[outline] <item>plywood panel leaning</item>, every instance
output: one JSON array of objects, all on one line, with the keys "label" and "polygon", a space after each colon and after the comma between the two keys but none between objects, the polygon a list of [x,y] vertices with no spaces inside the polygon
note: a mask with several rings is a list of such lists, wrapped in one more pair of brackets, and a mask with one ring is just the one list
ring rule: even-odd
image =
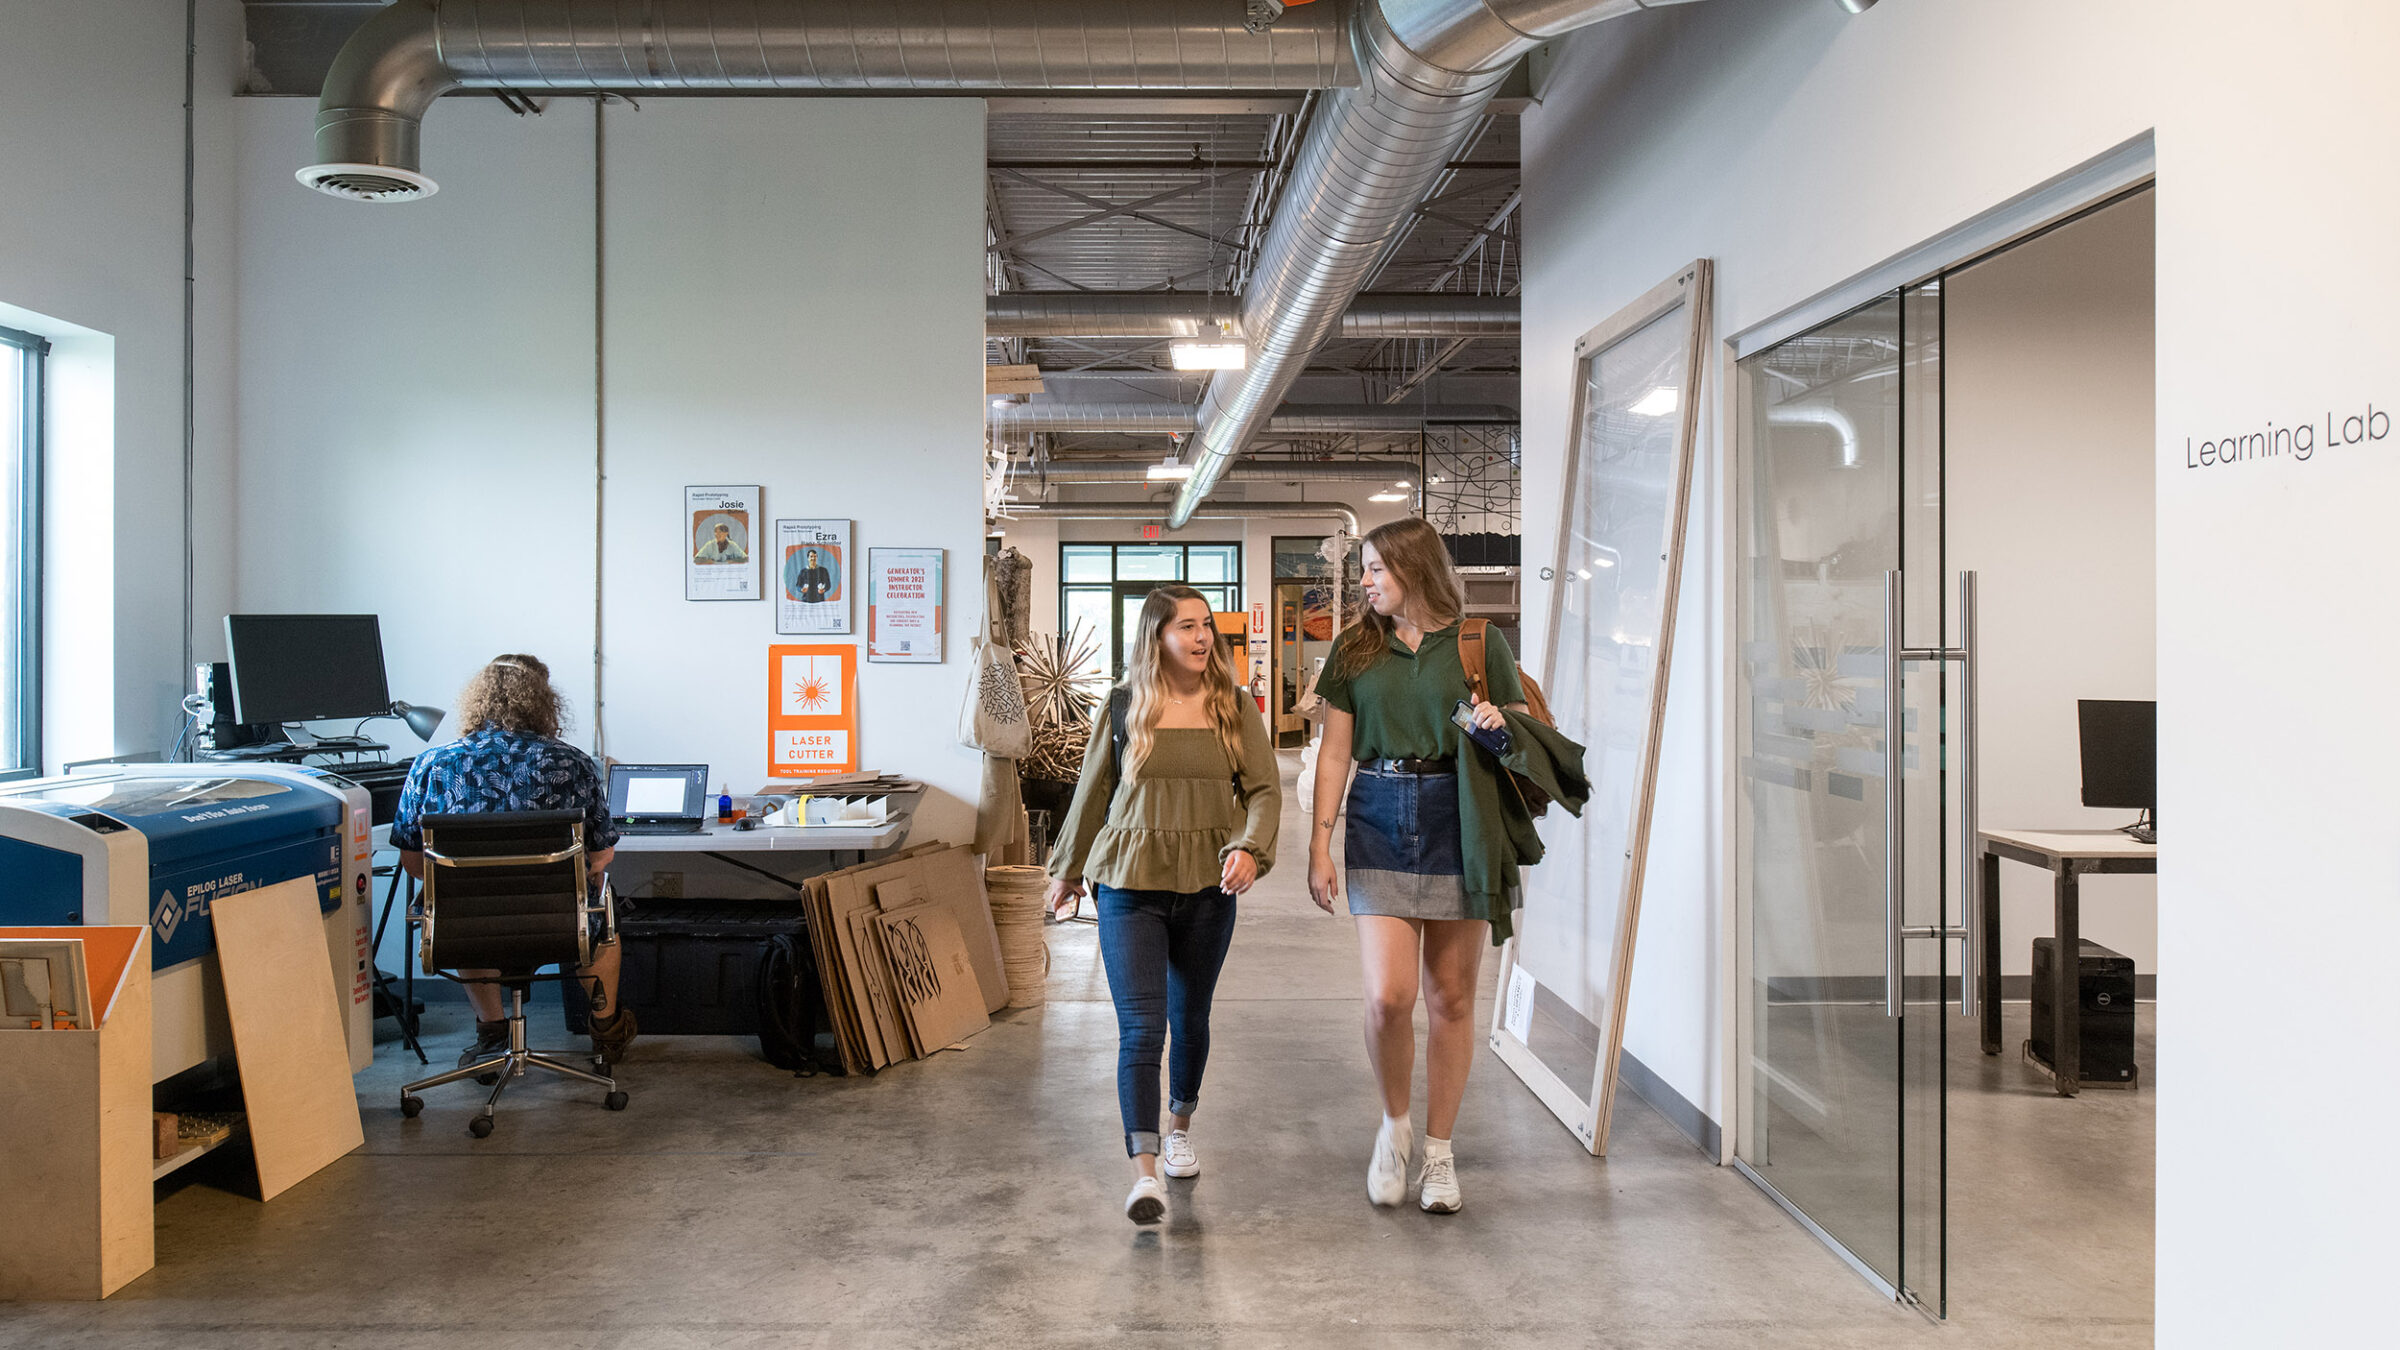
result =
[{"label": "plywood panel leaning", "polygon": [[269,1200],[364,1143],[338,995],[326,962],[314,878],[303,878],[215,900],[212,909],[226,999],[263,1199]]}]

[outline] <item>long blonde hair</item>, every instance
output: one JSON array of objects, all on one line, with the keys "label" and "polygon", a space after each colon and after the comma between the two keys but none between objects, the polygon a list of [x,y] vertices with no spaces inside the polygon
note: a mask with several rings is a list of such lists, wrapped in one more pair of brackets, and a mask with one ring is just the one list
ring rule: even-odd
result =
[{"label": "long blonde hair", "polygon": [[[1418,612],[1429,630],[1439,630],[1461,620],[1465,605],[1463,588],[1440,534],[1421,518],[1409,517],[1387,523],[1367,532],[1362,543],[1373,546],[1385,569],[1396,577],[1404,593],[1404,605]],[[1366,606],[1357,624],[1344,629],[1333,663],[1336,673],[1352,679],[1387,655],[1396,621]]]},{"label": "long blonde hair", "polygon": [[[1168,701],[1166,679],[1160,654],[1166,626],[1174,620],[1180,603],[1194,599],[1206,604],[1206,597],[1186,585],[1163,585],[1150,592],[1139,614],[1123,686],[1131,692],[1127,718],[1127,753],[1121,776],[1133,778],[1154,748],[1156,728]],[[1238,767],[1242,761],[1242,714],[1240,690],[1224,654],[1226,645],[1212,633],[1211,659],[1205,680],[1208,717],[1229,760]]]},{"label": "long blonde hair", "polygon": [[458,697],[455,715],[461,734],[472,734],[487,727],[551,738],[559,736],[564,714],[564,701],[550,682],[548,667],[535,656],[509,652],[493,659],[471,678]]}]

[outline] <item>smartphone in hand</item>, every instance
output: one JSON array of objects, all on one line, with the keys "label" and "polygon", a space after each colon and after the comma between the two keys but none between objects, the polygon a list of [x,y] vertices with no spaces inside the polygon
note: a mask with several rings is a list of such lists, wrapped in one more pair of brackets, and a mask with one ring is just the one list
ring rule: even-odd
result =
[{"label": "smartphone in hand", "polygon": [[1510,734],[1505,727],[1487,729],[1476,726],[1473,719],[1473,705],[1464,699],[1456,702],[1450,719],[1477,744],[1497,757],[1508,753],[1512,742]]}]

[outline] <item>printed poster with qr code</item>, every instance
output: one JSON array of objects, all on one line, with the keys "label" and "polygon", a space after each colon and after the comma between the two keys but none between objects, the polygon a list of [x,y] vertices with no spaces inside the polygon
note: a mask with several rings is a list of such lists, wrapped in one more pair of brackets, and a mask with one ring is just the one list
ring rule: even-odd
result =
[{"label": "printed poster with qr code", "polygon": [[687,601],[755,600],[761,598],[760,487],[754,486],[686,486],[681,545],[685,560]]},{"label": "printed poster with qr code", "polygon": [[850,520],[788,520],[776,520],[777,633],[785,635],[847,634],[852,631],[853,555],[850,544]]},{"label": "printed poster with qr code", "polygon": [[869,550],[868,659],[873,662],[940,663],[943,659],[943,549],[876,548]]},{"label": "printed poster with qr code", "polygon": [[855,645],[775,645],[769,646],[768,776],[772,778],[809,778],[825,774],[851,772],[858,768]]}]

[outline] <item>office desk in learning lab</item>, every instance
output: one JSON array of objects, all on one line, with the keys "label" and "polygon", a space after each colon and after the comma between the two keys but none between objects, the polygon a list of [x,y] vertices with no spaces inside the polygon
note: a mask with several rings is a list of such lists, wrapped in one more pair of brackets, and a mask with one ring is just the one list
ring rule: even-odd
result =
[{"label": "office desk in learning lab", "polygon": [[2060,1096],[2076,1096],[2081,1088],[2079,920],[2080,877],[2089,874],[2156,874],[2157,845],[2141,843],[2120,831],[1987,830],[1980,832],[1981,931],[1978,935],[1982,1050],[1990,1055],[2001,1051],[2001,945],[2000,863],[2004,858],[2044,869],[2053,873],[2057,959],[2052,963],[2052,1035],[2055,1064],[2045,1065]]}]

